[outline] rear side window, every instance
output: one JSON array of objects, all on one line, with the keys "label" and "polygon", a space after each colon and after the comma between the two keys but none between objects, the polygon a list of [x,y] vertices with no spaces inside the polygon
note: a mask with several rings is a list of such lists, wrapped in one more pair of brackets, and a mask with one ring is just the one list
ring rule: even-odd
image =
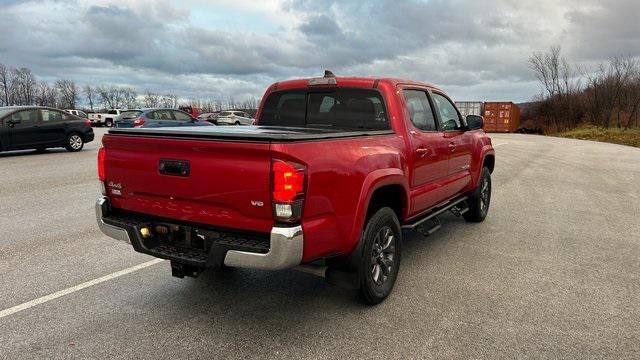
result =
[{"label": "rear side window", "polygon": [[271,93],[266,101],[259,121],[259,125],[310,127],[320,127],[350,129],[383,130],[390,129],[382,97],[377,91],[365,89],[341,89],[319,90],[307,90],[285,91]]},{"label": "rear side window", "polygon": [[124,119],[129,119],[136,118],[143,112],[141,111],[126,111],[121,114],[121,118]]},{"label": "rear side window", "polygon": [[43,109],[39,111],[41,111],[42,121],[45,122],[60,122],[58,121],[68,120],[68,116],[66,114],[51,110]]},{"label": "rear side window", "polygon": [[436,120],[425,91],[415,90],[404,90],[403,94],[405,98],[406,105],[411,121],[415,127],[423,131],[436,131]]},{"label": "rear side window", "polygon": [[187,114],[181,111],[173,111],[173,114],[176,120],[181,121],[190,121],[192,118]]}]

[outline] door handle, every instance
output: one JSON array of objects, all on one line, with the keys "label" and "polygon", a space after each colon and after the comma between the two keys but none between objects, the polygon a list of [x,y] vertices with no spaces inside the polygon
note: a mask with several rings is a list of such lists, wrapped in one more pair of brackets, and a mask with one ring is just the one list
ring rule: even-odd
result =
[{"label": "door handle", "polygon": [[430,148],[421,148],[423,147],[416,149],[416,153],[421,157],[431,156],[432,152]]},{"label": "door handle", "polygon": [[449,143],[448,146],[448,148],[450,152],[454,152],[456,148],[456,145],[453,143]]}]

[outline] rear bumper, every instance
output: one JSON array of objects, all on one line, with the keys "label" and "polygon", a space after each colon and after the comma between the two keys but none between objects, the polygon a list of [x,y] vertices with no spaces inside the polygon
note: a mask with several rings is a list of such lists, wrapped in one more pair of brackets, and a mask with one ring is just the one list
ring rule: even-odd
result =
[{"label": "rear bumper", "polygon": [[302,259],[304,239],[303,231],[301,226],[289,227],[273,227],[269,235],[269,248],[267,253],[243,251],[222,246],[211,247],[210,253],[203,258],[196,256],[191,256],[187,259],[178,252],[160,252],[145,246],[139,230],[139,224],[134,221],[109,221],[109,215],[111,211],[111,207],[109,199],[105,197],[100,197],[96,200],[95,209],[96,217],[99,228],[106,235],[114,239],[126,242],[132,245],[136,251],[178,262],[187,262],[191,265],[204,267],[211,266],[215,263],[215,259],[221,257],[221,261],[225,266],[271,270],[277,270],[290,268],[300,264]]},{"label": "rear bumper", "polygon": [[94,140],[95,136],[93,130],[92,131],[90,127],[89,131],[84,134],[84,142],[86,143],[91,142]]}]

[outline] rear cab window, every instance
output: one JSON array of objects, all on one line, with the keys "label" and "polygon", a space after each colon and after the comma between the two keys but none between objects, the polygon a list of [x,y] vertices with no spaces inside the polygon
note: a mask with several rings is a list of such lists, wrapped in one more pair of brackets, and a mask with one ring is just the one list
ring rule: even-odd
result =
[{"label": "rear cab window", "polygon": [[266,100],[259,121],[259,125],[274,126],[329,128],[351,130],[386,130],[390,128],[382,96],[377,90],[352,88],[329,88],[327,89],[306,89],[277,91],[270,94]]}]

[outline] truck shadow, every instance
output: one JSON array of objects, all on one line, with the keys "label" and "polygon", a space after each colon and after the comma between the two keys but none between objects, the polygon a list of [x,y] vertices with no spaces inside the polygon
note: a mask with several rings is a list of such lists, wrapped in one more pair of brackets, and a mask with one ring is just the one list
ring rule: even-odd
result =
[{"label": "truck shadow", "polygon": [[[272,272],[267,272],[242,269],[226,269],[219,271],[207,271],[195,279],[187,278],[174,282],[175,287],[156,289],[160,293],[148,300],[161,298],[161,302],[172,303],[169,310],[172,318],[198,318],[203,330],[213,326],[219,331],[224,329],[231,330],[242,328],[247,328],[261,336],[281,336],[304,332],[306,328],[319,322],[330,322],[329,326],[340,326],[335,320],[343,316],[361,316],[393,307],[407,295],[402,293],[413,289],[402,286],[407,277],[418,276],[415,268],[420,268],[428,261],[432,261],[424,254],[430,254],[434,248],[447,247],[449,242],[461,239],[456,234],[456,229],[464,225],[464,220],[445,215],[442,229],[427,238],[417,233],[410,233],[405,237],[401,273],[394,292],[389,299],[377,306],[369,307],[358,301],[356,291],[342,289],[327,283],[321,278],[292,270]],[[157,304],[147,304],[153,308]]]}]

